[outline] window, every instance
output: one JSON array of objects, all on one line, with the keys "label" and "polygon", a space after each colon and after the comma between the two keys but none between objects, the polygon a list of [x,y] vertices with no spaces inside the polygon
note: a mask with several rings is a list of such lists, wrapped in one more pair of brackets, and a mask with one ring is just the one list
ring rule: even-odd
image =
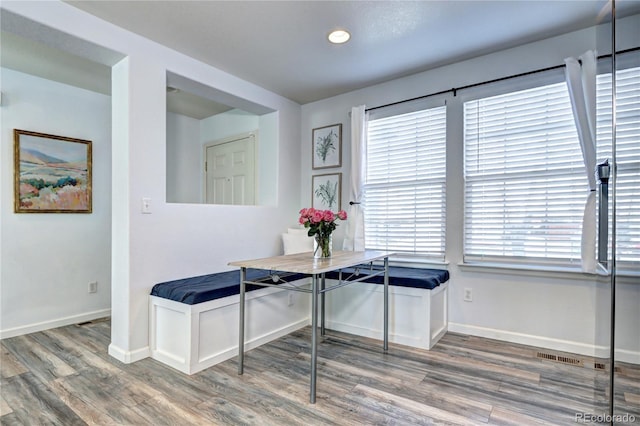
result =
[{"label": "window", "polygon": [[[464,104],[465,192],[465,221],[464,252],[465,260],[524,261],[531,263],[580,264],[580,254],[582,217],[587,194],[587,186],[583,161],[566,85],[562,82],[470,101]],[[616,183],[617,209],[617,259],[622,262],[637,262],[640,256],[640,153],[637,142],[640,135],[640,67],[617,72],[617,133],[616,138],[618,171]],[[598,121],[597,126],[598,162],[611,157],[611,74],[598,75]]]},{"label": "window", "polygon": [[465,191],[465,223],[464,252],[466,260],[519,260],[567,263],[580,262],[581,225],[587,191],[584,167],[566,84],[558,83],[471,101],[464,103]]},{"label": "window", "polygon": [[446,107],[433,108],[369,120],[368,125],[366,180],[364,188],[365,216],[365,243],[367,249],[395,251],[400,254],[444,259],[445,231]]},{"label": "window", "polygon": [[[640,67],[635,66],[620,70],[616,73],[616,108],[617,112],[616,123],[616,156],[617,162],[616,197],[617,202],[616,206],[617,220],[616,233],[617,237],[616,246],[617,259],[622,265],[634,263],[640,264]],[[611,137],[611,74],[598,75],[598,159],[611,158],[612,154]]]}]

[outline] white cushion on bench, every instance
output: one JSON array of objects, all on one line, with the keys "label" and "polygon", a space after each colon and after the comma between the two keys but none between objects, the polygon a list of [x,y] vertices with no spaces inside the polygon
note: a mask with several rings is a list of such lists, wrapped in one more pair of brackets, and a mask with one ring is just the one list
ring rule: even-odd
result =
[{"label": "white cushion on bench", "polygon": [[308,237],[308,230],[304,228],[289,228],[286,233],[282,233],[282,238],[284,250],[284,254],[286,255],[313,251],[313,237]]}]

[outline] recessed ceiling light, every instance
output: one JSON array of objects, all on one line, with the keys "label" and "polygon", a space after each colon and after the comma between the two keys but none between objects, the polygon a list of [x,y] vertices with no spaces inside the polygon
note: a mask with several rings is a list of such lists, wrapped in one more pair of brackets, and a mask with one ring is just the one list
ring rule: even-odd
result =
[{"label": "recessed ceiling light", "polygon": [[339,29],[332,31],[328,36],[328,40],[332,43],[337,44],[341,44],[345,43],[349,40],[351,36],[349,32],[346,30],[340,29]]}]

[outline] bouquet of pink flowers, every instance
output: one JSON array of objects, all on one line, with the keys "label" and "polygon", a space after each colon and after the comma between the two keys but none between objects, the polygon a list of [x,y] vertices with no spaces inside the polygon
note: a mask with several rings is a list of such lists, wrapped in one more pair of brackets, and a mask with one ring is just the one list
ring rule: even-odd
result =
[{"label": "bouquet of pink flowers", "polygon": [[300,210],[299,223],[309,230],[307,236],[314,237],[318,247],[322,249],[322,257],[330,257],[331,250],[330,243],[331,233],[337,228],[336,220],[347,220],[347,214],[343,209],[335,213],[330,210],[319,210],[312,208],[304,208]]}]

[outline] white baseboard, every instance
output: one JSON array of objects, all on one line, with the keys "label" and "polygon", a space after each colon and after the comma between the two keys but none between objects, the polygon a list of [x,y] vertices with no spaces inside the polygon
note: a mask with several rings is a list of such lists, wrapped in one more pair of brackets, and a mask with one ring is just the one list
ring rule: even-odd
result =
[{"label": "white baseboard", "polygon": [[458,333],[488,338],[532,346],[577,354],[600,358],[609,358],[610,352],[609,347],[591,345],[579,342],[551,338],[543,336],[531,335],[502,330],[450,322],[448,328],[450,332]]},{"label": "white baseboard", "polygon": [[615,354],[615,360],[617,361],[634,364],[640,365],[640,351],[633,351],[621,349],[616,349]]},{"label": "white baseboard", "polygon": [[[610,358],[610,349],[607,347],[590,345],[578,342],[556,339],[540,336],[530,335],[488,328],[455,323],[449,323],[449,331],[464,334],[522,344],[554,350],[595,357],[600,358]],[[615,354],[616,361],[640,365],[640,351],[634,351],[623,349],[616,349]]]},{"label": "white baseboard", "polygon": [[111,343],[108,348],[108,354],[114,358],[126,364],[129,364],[141,360],[150,356],[150,350],[149,346],[132,351],[127,351],[120,348]]},{"label": "white baseboard", "polygon": [[111,316],[111,309],[103,309],[100,310],[62,318],[16,327],[4,330],[0,330],[0,339],[4,339],[23,335],[46,330],[93,320]]}]

